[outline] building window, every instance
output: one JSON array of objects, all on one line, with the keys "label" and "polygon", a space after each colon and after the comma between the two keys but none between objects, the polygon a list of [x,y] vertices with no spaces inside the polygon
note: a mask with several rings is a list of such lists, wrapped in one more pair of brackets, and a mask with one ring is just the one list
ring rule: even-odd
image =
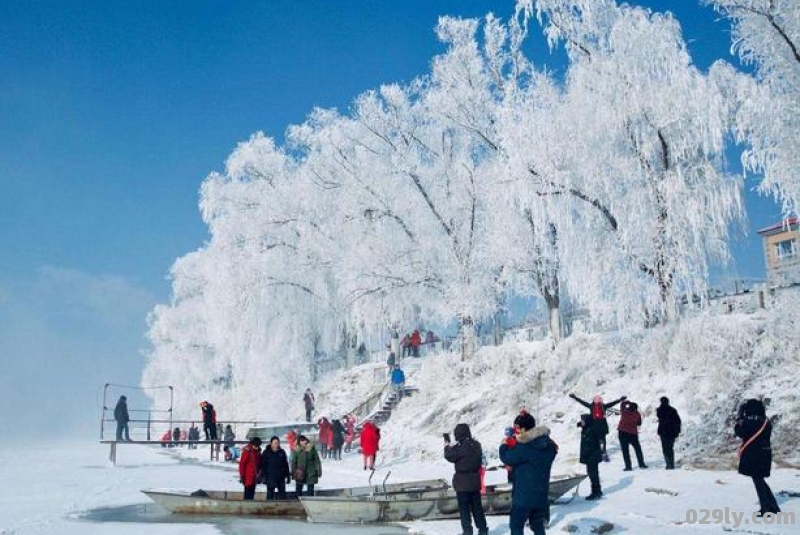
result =
[{"label": "building window", "polygon": [[787,259],[796,256],[797,252],[796,239],[790,239],[775,243],[775,247],[776,257],[779,259]]}]

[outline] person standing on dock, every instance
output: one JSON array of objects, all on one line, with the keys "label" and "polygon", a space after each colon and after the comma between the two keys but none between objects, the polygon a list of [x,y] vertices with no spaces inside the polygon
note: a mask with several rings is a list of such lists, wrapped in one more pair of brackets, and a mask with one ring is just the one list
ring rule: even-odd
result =
[{"label": "person standing on dock", "polygon": [[[130,442],[129,431],[128,425],[130,420],[127,405],[126,396],[121,395],[114,409],[114,417],[117,424],[116,437],[116,441],[126,441]],[[124,440],[123,437],[123,432],[124,434]]]},{"label": "person standing on dock", "polygon": [[314,496],[314,487],[322,476],[322,470],[321,461],[316,449],[303,434],[298,437],[298,447],[292,459],[292,474],[296,484],[296,494],[299,498],[303,493],[303,486],[307,487],[307,496]]},{"label": "person standing on dock", "polygon": [[213,405],[207,401],[204,401],[200,403],[206,440],[217,440],[216,413]]},{"label": "person standing on dock", "polygon": [[280,446],[280,438],[274,435],[270,440],[269,447],[265,448],[261,456],[261,472],[263,480],[267,487],[267,499],[270,500],[277,498],[283,500],[287,499],[286,490],[286,484],[291,481],[291,474],[289,464],[286,453]]},{"label": "person standing on dock", "polygon": [[260,447],[262,443],[261,439],[254,436],[242,450],[239,462],[239,467],[240,481],[244,487],[244,500],[253,500],[255,495],[255,491],[257,480],[257,475],[260,470],[261,462],[261,454]]}]

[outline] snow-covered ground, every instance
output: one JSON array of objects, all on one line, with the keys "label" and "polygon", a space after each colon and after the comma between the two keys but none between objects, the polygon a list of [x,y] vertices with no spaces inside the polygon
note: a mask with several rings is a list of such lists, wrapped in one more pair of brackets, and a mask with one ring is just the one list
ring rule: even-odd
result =
[{"label": "snow-covered ground", "polygon": [[[107,447],[89,442],[64,442],[38,445],[21,459],[20,450],[6,447],[0,448],[0,463],[3,467],[4,483],[0,488],[0,534],[7,535],[113,533],[117,535],[136,534],[145,531],[150,535],[198,535],[278,532],[288,535],[319,532],[320,526],[295,521],[214,519],[188,521],[183,517],[177,521],[165,516],[138,491],[144,488],[239,488],[233,464],[207,462],[205,447],[193,452],[184,449],[166,450],[156,447],[120,446],[117,467],[106,463]],[[656,458],[651,459],[649,470],[622,473],[619,453],[612,452],[612,462],[601,465],[601,475],[606,495],[600,502],[585,502],[582,497],[565,496],[564,503],[553,507],[551,531],[585,533],[607,523],[614,526],[610,533],[662,533],[699,534],[719,532],[734,525],[686,525],[688,509],[720,509],[749,514],[757,508],[754,493],[749,480],[731,471],[711,471],[684,469],[667,472]],[[450,478],[452,470],[444,461],[420,462],[381,455],[373,482],[388,475],[391,481],[436,477]],[[349,454],[342,462],[325,461],[321,486],[330,487],[364,484],[369,480],[357,454]],[[407,526],[414,533],[433,535],[454,535],[461,532],[457,521],[435,522],[417,522]],[[800,470],[780,469],[769,479],[774,491],[800,492]],[[389,527],[326,526],[325,531],[334,534],[361,534],[366,535],[400,533]],[[733,532],[779,534],[797,533],[797,526],[758,526],[743,523]],[[508,534],[506,517],[489,517],[490,535]],[[781,496],[779,501],[783,510],[800,516],[800,499]],[[502,481],[504,475],[499,472],[489,472],[488,481]],[[587,490],[582,483],[580,493],[585,496]]]}]

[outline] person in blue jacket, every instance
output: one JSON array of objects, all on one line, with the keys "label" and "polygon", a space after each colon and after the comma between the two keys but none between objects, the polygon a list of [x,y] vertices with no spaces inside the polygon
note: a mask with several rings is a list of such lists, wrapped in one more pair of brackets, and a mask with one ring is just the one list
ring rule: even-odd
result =
[{"label": "person in blue jacket", "polygon": [[545,425],[537,427],[535,419],[532,415],[525,413],[519,415],[514,422],[514,426],[517,431],[516,441],[511,441],[506,437],[500,447],[500,460],[504,464],[512,467],[513,480],[512,497],[509,526],[511,535],[523,535],[525,523],[528,520],[535,535],[545,535],[545,520],[549,515],[549,485],[551,468],[558,451],[557,444],[549,437],[550,431]]},{"label": "person in blue jacket", "polygon": [[403,371],[400,366],[396,366],[392,372],[391,376],[391,380],[392,386],[397,395],[398,399],[402,399],[405,383],[405,376]]}]

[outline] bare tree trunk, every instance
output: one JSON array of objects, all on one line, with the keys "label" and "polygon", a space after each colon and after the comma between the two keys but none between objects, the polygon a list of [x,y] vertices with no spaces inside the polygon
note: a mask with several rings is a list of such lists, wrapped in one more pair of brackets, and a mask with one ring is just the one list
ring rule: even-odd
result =
[{"label": "bare tree trunk", "polygon": [[554,342],[558,343],[562,339],[563,335],[560,312],[560,298],[557,292],[551,292],[546,288],[542,291],[548,310],[548,322],[550,335]]},{"label": "bare tree trunk", "polygon": [[465,361],[470,359],[474,356],[476,341],[473,322],[471,316],[461,316],[459,319],[459,343],[461,354],[461,360]]}]

